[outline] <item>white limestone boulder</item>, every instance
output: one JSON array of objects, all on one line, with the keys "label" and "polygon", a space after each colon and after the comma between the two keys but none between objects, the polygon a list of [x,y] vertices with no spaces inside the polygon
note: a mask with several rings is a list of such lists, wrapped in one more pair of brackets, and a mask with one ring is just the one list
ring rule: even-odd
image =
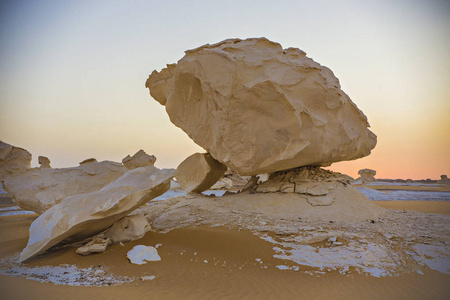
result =
[{"label": "white limestone boulder", "polygon": [[123,165],[128,169],[131,170],[140,167],[153,166],[156,161],[156,157],[153,155],[148,155],[144,150],[140,150],[132,156],[128,155],[122,160]]},{"label": "white limestone boulder", "polygon": [[150,224],[144,215],[138,214],[124,217],[117,222],[112,225],[110,229],[108,229],[104,236],[108,238],[114,243],[125,242],[133,241],[142,238],[151,228]]},{"label": "white limestone boulder", "polygon": [[200,193],[206,190],[212,186],[223,177],[227,169],[227,167],[216,160],[208,153],[195,153],[187,158],[178,166],[177,170],[176,179],[186,193]]},{"label": "white limestone boulder", "polygon": [[125,216],[150,200],[166,192],[170,186],[170,181],[177,170],[171,169],[160,170],[154,167],[144,167],[129,171],[120,178],[97,191],[68,197],[46,211],[33,222],[29,230],[30,234],[27,246],[20,255],[20,261],[24,261],[40,253],[61,242],[69,243],[86,239],[106,229]]},{"label": "white limestone boulder", "polygon": [[13,174],[23,172],[29,169],[32,157],[31,153],[24,149],[17,147],[11,145],[4,142],[0,141],[0,179],[3,179]]},{"label": "white limestone boulder", "polygon": [[21,173],[10,175],[4,181],[4,188],[13,199],[15,203],[25,210],[30,210],[35,212],[41,214],[54,205],[60,202],[65,197],[97,191],[112,182],[116,180],[128,171],[122,164],[109,161],[97,162],[96,159],[81,163],[79,167],[54,169],[48,168],[33,168]]},{"label": "white limestone boulder", "polygon": [[172,123],[184,130],[193,140],[216,159],[241,175],[254,175],[305,166],[327,166],[335,162],[360,158],[369,155],[376,144],[376,136],[368,129],[369,125],[366,117],[340,88],[339,81],[331,70],[306,57],[305,52],[296,48],[283,49],[280,44],[261,38],[252,38],[247,40],[232,39],[186,51],[182,59],[159,72],[153,71],[146,82],[146,86],[155,100],[164,105]]}]

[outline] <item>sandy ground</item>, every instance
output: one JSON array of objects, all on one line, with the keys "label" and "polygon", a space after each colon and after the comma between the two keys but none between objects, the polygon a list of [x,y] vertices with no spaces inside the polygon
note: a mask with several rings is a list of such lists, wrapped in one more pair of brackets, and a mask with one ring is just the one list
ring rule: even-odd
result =
[{"label": "sandy ground", "polygon": [[450,201],[374,201],[374,203],[382,207],[391,209],[400,210],[413,211],[433,213],[441,214],[450,215]]},{"label": "sandy ground", "polygon": [[446,192],[450,192],[450,185],[425,185],[427,184],[419,185],[384,185],[379,182],[375,183],[377,184],[369,184],[365,185],[357,184],[353,184],[353,186],[358,187],[358,186],[365,187],[377,190],[401,190],[422,191],[429,191]]},{"label": "sandy ground", "polygon": [[[68,247],[42,255],[29,262],[28,266],[38,266],[68,264],[75,264],[80,267],[100,266],[108,268],[112,273],[122,276],[133,277],[135,281],[116,286],[102,287],[78,287],[39,282],[23,278],[0,275],[0,299],[207,299],[412,299],[450,299],[450,276],[430,269],[423,274],[411,273],[398,276],[377,278],[353,273],[343,275],[333,271],[319,276],[288,270],[279,270],[276,266],[287,262],[273,257],[273,245],[244,230],[221,228],[205,228],[199,227],[176,229],[166,234],[150,232],[141,240],[120,245],[112,245],[105,253],[82,257],[74,253],[75,248]],[[0,257],[11,255],[21,251],[27,242],[29,225],[37,217],[34,215],[0,217]],[[450,213],[450,202],[402,201],[376,201],[380,206],[398,209]],[[129,263],[125,255],[132,247],[139,244],[152,245],[163,244],[157,249],[163,260],[140,266]],[[156,276],[155,280],[143,281],[138,278],[150,275]],[[259,258],[263,263],[254,260]]]}]

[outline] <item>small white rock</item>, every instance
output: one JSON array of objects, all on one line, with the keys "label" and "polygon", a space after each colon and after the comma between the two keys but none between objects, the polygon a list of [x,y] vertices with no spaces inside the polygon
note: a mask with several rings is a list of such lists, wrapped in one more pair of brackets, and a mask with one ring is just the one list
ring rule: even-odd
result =
[{"label": "small white rock", "polygon": [[131,263],[141,265],[141,264],[145,264],[150,261],[160,261],[161,259],[159,255],[158,254],[157,249],[151,246],[139,245],[137,245],[131,250],[127,253],[127,257],[130,261]]}]

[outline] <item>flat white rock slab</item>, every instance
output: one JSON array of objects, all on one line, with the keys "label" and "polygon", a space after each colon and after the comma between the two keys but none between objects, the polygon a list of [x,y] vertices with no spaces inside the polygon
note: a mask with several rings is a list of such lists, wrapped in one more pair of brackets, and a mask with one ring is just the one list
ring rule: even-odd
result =
[{"label": "flat white rock slab", "polygon": [[127,257],[130,261],[131,263],[140,265],[145,264],[150,261],[160,261],[161,259],[159,255],[158,254],[157,249],[151,246],[139,245],[137,245],[131,250],[127,253]]}]

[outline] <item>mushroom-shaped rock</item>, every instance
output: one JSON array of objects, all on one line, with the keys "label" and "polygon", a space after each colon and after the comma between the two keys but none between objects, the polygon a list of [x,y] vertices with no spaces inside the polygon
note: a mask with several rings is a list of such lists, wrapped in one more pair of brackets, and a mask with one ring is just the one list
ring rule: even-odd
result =
[{"label": "mushroom-shaped rock", "polygon": [[441,175],[440,178],[441,178],[438,182],[438,183],[445,184],[450,184],[450,179],[446,176],[448,175]]},{"label": "mushroom-shaped rock", "polygon": [[40,214],[59,202],[66,197],[81,194],[97,191],[120,177],[128,171],[122,164],[109,161],[98,162],[95,160],[90,162],[81,164],[77,167],[56,169],[46,168],[37,168],[9,176],[4,181],[4,187],[7,192],[22,209],[33,211]]},{"label": "mushroom-shaped rock", "polygon": [[156,161],[156,157],[154,155],[150,155],[146,154],[146,152],[140,149],[137,153],[132,156],[129,155],[125,157],[122,161],[123,165],[128,169],[131,170],[140,167],[153,166]]},{"label": "mushroom-shaped rock", "polygon": [[50,159],[46,157],[42,156],[39,156],[38,159],[38,163],[40,164],[40,168],[51,168],[50,163]]},{"label": "mushroom-shaped rock", "polygon": [[144,167],[129,171],[120,178],[97,191],[68,197],[46,211],[31,224],[28,244],[20,255],[20,261],[24,261],[38,254],[63,241],[70,242],[80,241],[96,234],[106,229],[119,220],[150,200],[166,192],[170,186],[170,180],[177,170],[171,169],[160,170],[154,167]]},{"label": "mushroom-shaped rock", "polygon": [[368,129],[369,125],[366,117],[340,88],[339,82],[331,70],[306,57],[305,52],[296,48],[283,49],[280,44],[261,38],[252,38],[247,40],[232,39],[186,51],[182,59],[159,72],[154,71],[145,82],[152,97],[165,107],[172,123],[184,130],[195,142],[207,151],[216,159],[241,175],[254,175],[305,166],[327,166],[335,162],[360,158],[369,155],[376,144],[376,136]]},{"label": "mushroom-shaped rock", "polygon": [[376,171],[375,170],[367,169],[362,169],[358,171],[358,173],[360,176],[361,183],[364,184],[369,182],[373,182],[377,180],[373,177],[376,175]]},{"label": "mushroom-shaped rock", "polygon": [[188,193],[200,193],[206,190],[212,186],[223,177],[227,169],[227,167],[216,160],[208,153],[195,153],[184,160],[178,167],[176,176],[177,180],[183,189]]},{"label": "mushroom-shaped rock", "polygon": [[1,141],[0,142],[0,180],[10,175],[17,173],[23,172],[29,169],[32,157],[31,153],[24,149],[10,145]]},{"label": "mushroom-shaped rock", "polygon": [[137,214],[139,215],[134,215],[125,217],[113,224],[113,225],[105,234],[105,236],[111,239],[112,243],[115,243],[133,241],[142,238],[151,228],[149,223],[145,216]]}]

